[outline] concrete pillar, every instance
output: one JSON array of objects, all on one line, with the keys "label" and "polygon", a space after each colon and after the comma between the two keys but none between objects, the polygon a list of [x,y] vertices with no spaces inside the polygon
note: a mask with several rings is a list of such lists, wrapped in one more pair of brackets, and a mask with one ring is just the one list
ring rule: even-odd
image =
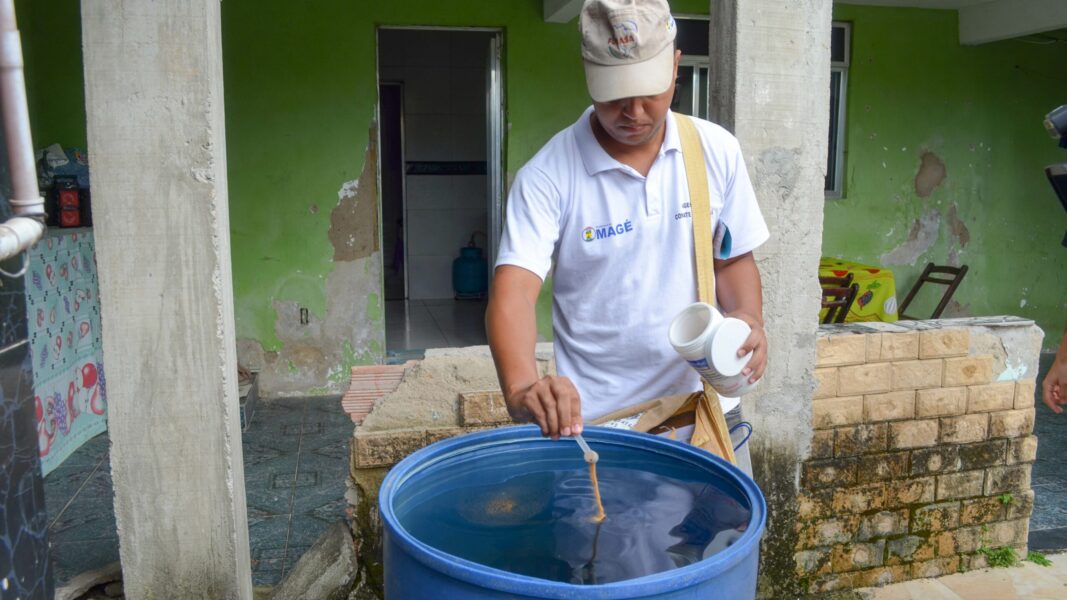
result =
[{"label": "concrete pillar", "polygon": [[751,441],[756,478],[768,499],[769,522],[762,549],[760,596],[780,598],[798,596],[794,574],[795,508],[800,461],[808,455],[811,435],[811,408],[819,303],[817,272],[822,236],[825,167],[827,151],[832,0],[714,0],[710,3],[712,51],[712,116],[739,138],[762,210],[772,233],[771,240],[755,253],[763,277],[766,327],[770,345],[768,372],[756,395],[746,399],[744,411],[756,430]]},{"label": "concrete pillar", "polygon": [[101,296],[104,360],[108,368],[109,425],[116,515],[126,596],[133,598],[251,598],[251,579],[237,385],[229,233],[219,0],[84,0],[82,8],[88,135],[92,166],[93,206]]}]

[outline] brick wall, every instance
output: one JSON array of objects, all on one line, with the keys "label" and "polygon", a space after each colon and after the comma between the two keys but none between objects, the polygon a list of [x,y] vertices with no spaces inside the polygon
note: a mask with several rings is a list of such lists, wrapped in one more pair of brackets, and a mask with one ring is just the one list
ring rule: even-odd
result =
[{"label": "brick wall", "polygon": [[[1033,435],[1036,368],[1013,370],[1005,366],[1030,361],[1030,357],[1011,357],[1011,344],[1000,343],[987,327],[970,327],[965,320],[958,326],[919,322],[903,327],[823,327],[817,342],[816,387],[812,407],[814,432],[810,457],[804,464],[798,505],[796,574],[811,592],[886,584],[914,578],[938,576],[985,565],[980,549],[1008,546],[1025,551],[1033,496],[1030,486],[1031,465],[1036,456],[1037,440]],[[1024,321],[1029,336],[1040,344],[1040,331]]]}]

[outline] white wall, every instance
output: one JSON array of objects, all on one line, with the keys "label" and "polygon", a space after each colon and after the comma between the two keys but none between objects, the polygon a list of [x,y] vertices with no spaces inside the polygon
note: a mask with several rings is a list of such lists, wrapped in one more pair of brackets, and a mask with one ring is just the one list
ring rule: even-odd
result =
[{"label": "white wall", "polygon": [[[412,30],[382,30],[380,34],[380,80],[404,82],[405,161],[486,161],[486,67],[489,33]],[[487,230],[487,184],[485,175],[405,175],[407,209],[405,220],[408,253],[409,299],[451,298],[454,294],[451,281],[452,262],[474,232]],[[479,236],[476,243],[485,249],[485,237]]]}]

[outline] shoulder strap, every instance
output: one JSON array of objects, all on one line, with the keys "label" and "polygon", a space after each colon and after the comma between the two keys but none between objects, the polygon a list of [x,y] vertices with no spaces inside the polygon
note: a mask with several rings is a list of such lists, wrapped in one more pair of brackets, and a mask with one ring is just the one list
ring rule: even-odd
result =
[{"label": "shoulder strap", "polygon": [[675,121],[679,134],[689,192],[693,231],[696,271],[699,301],[716,306],[714,267],[712,255],[713,245],[706,160],[696,127],[690,117],[682,114],[674,113]]},{"label": "shoulder strap", "polygon": [[[674,113],[681,144],[690,200],[690,210],[692,217],[695,259],[699,301],[716,306],[713,245],[706,160],[696,127],[692,119],[685,115]],[[726,422],[717,394],[705,381],[703,398],[696,404],[694,432],[690,443],[736,464],[736,460]]]}]

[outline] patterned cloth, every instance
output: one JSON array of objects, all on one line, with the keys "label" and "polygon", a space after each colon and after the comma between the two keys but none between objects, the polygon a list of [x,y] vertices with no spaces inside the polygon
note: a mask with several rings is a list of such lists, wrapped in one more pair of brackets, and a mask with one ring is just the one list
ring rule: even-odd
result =
[{"label": "patterned cloth", "polygon": [[52,230],[28,252],[29,265],[26,275],[26,299],[36,407],[39,451],[44,475],[54,469],[85,441],[106,430],[106,396],[103,367],[95,248],[92,231]]},{"label": "patterned cloth", "polygon": [[[871,321],[894,322],[898,320],[896,295],[894,274],[889,270],[880,267],[861,264],[831,257],[821,257],[819,271],[819,277],[845,277],[848,273],[853,273],[853,283],[859,284],[858,294],[844,322],[856,322]],[[827,310],[822,308],[819,316],[821,321]]]}]

